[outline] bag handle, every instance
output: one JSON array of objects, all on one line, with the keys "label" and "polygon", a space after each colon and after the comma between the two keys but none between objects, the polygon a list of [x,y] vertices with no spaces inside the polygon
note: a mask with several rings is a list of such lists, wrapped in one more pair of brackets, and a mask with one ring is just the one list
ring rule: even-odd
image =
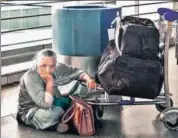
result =
[{"label": "bag handle", "polygon": [[123,34],[123,28],[121,28],[123,27],[119,28],[119,42],[118,40],[119,46],[119,50],[121,51],[122,38]]},{"label": "bag handle", "polygon": [[156,27],[153,21],[149,20],[151,19],[137,17],[129,16],[125,16],[122,20],[121,18],[121,23],[124,24],[128,22],[131,23],[136,24],[140,24],[144,26],[149,26]]},{"label": "bag handle", "polygon": [[[62,118],[62,122],[65,123],[69,122],[72,118],[74,115],[75,111],[74,111],[74,105],[71,106],[70,108],[67,110],[67,112],[65,113]],[[66,116],[68,116],[69,114],[72,111],[71,115],[67,119]],[[73,111],[72,110],[73,110]]]},{"label": "bag handle", "polygon": [[70,98],[74,101],[80,103],[86,107],[88,107],[88,104],[84,102],[84,101],[80,99],[75,96],[73,96],[69,95]]},{"label": "bag handle", "polygon": [[[63,121],[61,122],[66,123],[71,120],[75,113],[74,104],[66,111],[67,112],[63,115],[62,120]],[[75,102],[76,102],[80,103],[86,107],[87,107],[87,104],[75,96],[73,96],[69,95],[70,98]],[[70,113],[71,112],[72,112],[71,115],[69,115]],[[66,116],[70,116],[67,118],[66,117]]]}]

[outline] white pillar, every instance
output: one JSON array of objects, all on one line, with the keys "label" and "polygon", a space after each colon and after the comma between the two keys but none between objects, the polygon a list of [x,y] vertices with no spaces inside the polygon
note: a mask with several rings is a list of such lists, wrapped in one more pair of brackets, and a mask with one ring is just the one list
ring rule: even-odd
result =
[{"label": "white pillar", "polygon": [[173,7],[173,9],[177,9],[178,12],[178,2],[175,1]]},{"label": "white pillar", "polygon": [[[178,42],[177,40],[176,45],[175,56],[177,59],[177,66],[178,64]],[[178,2],[175,1],[173,6],[173,10],[174,8],[177,12],[178,10]],[[176,29],[176,33],[177,31],[176,36],[176,40],[178,37],[178,29]]]}]

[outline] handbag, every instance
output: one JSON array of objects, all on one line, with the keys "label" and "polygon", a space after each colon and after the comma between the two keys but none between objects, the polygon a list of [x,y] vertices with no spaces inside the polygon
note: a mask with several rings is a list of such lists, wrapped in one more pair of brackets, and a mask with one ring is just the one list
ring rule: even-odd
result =
[{"label": "handbag", "polygon": [[72,104],[71,106],[66,112],[63,116],[62,118],[62,122],[65,123],[69,123],[67,122],[71,121],[76,130],[79,135],[84,136],[90,136],[94,134],[95,132],[94,118],[92,106],[88,104],[81,99],[75,96],[73,96],[69,95],[69,96],[72,100]]}]

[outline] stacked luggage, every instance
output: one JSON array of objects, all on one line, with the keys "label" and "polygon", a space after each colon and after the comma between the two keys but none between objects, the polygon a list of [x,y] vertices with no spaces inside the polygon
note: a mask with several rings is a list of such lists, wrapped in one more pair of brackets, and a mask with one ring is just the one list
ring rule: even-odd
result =
[{"label": "stacked luggage", "polygon": [[160,49],[159,46],[159,40],[160,36],[159,31],[156,27],[154,23],[150,19],[127,16],[120,20],[120,24],[118,34],[116,34],[116,39],[118,39],[118,43],[116,47],[114,40],[110,41],[109,45],[105,50],[101,58],[98,69],[97,73],[97,77],[100,84],[105,90],[109,94],[119,95],[126,96],[152,99],[156,98],[160,93],[163,82],[163,64],[161,64],[159,54]]}]

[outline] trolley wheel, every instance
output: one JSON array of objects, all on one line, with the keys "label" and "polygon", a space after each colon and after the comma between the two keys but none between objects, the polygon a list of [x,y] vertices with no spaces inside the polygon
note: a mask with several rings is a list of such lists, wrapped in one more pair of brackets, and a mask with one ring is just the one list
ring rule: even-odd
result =
[{"label": "trolley wheel", "polygon": [[172,123],[167,121],[165,122],[163,122],[165,127],[170,130],[178,130],[178,117],[176,123]]},{"label": "trolley wheel", "polygon": [[[166,108],[166,104],[156,104],[156,109],[161,112],[165,110]],[[173,106],[173,101],[170,97],[170,104],[172,108]]]},{"label": "trolley wheel", "polygon": [[95,120],[98,121],[103,117],[104,111],[104,107],[99,105],[95,106],[97,105],[93,106],[93,111]]},{"label": "trolley wheel", "polygon": [[163,111],[160,115],[160,119],[163,123],[166,128],[170,130],[178,130],[178,108],[173,107],[168,109],[167,109]]}]

